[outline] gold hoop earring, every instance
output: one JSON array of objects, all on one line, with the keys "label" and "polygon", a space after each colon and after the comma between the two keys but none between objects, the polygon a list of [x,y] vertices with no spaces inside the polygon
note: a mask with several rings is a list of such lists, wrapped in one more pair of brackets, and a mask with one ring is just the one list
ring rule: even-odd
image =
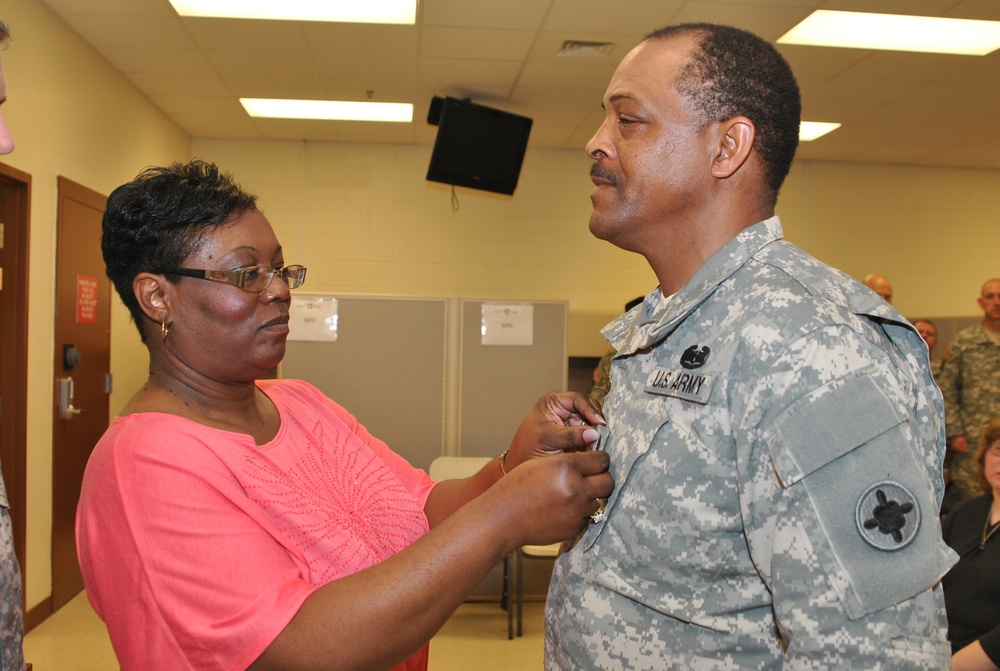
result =
[{"label": "gold hoop earring", "polygon": [[161,324],[161,329],[163,343],[167,341],[169,330],[169,325],[165,319]]}]

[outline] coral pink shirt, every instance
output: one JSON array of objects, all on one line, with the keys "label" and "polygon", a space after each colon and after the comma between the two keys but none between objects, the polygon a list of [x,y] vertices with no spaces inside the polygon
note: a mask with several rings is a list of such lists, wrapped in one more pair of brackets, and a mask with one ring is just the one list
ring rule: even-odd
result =
[{"label": "coral pink shirt", "polygon": [[[90,602],[106,624],[123,670],[245,669],[267,648],[318,586],[369,567],[403,550],[429,530],[423,507],[433,483],[364,429],[354,417],[306,382],[282,380],[258,383],[279,410],[282,426],[273,440],[258,447],[250,436],[212,428],[170,414],[142,413],[116,418],[93,452],[85,472],[77,518],[78,552]],[[427,669],[427,646],[398,669]]]}]

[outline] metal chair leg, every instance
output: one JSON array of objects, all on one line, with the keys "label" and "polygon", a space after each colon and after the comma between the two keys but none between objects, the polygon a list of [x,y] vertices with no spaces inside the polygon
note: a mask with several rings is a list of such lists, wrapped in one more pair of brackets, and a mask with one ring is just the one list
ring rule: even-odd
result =
[{"label": "metal chair leg", "polygon": [[[514,607],[510,600],[510,586],[508,581],[507,611],[508,629],[508,640],[512,640],[514,637],[513,620]],[[519,571],[515,568],[513,579],[518,582],[520,576]],[[509,562],[511,555],[508,555],[504,562]]]},{"label": "metal chair leg", "polygon": [[523,595],[523,554],[519,549],[517,552],[517,574],[516,572],[517,592],[516,602],[517,604],[517,636],[522,637],[522,617]]}]

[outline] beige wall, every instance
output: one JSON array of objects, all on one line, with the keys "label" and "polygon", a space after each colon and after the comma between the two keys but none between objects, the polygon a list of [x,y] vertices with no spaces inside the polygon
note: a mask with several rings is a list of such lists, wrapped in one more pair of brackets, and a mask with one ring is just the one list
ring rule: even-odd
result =
[{"label": "beige wall", "polygon": [[778,209],[785,225],[787,237],[820,259],[859,279],[874,271],[888,276],[894,284],[894,306],[909,318],[982,315],[976,301],[985,279],[1000,276],[1000,261],[995,250],[1000,240],[1000,171],[803,161],[796,164],[782,192]]},{"label": "beige wall", "polygon": [[[583,151],[530,150],[514,198],[458,189],[459,210],[452,210],[450,187],[424,180],[431,147],[357,144],[189,140],[35,0],[5,0],[0,13],[11,25],[16,39],[3,57],[10,82],[10,100],[3,108],[19,146],[2,160],[33,175],[29,331],[28,606],[35,606],[50,594],[51,438],[50,418],[53,330],[55,180],[61,174],[105,194],[144,166],[197,156],[218,162],[256,192],[286,249],[286,261],[310,265],[309,290],[359,293],[570,301],[570,355],[600,355],[606,348],[596,329],[620,310],[626,301],[653,288],[656,281],[643,259],[591,238],[587,230],[590,185]],[[894,280],[897,306],[907,315],[959,316],[977,314],[975,299],[983,279],[1000,274],[994,251],[997,239],[995,213],[1000,211],[1000,172],[838,163],[800,162],[794,168],[778,205],[790,240],[853,276],[879,271]],[[145,378],[146,357],[124,311],[116,303],[113,314],[113,415]]]},{"label": "beige wall", "polygon": [[[29,275],[27,477],[27,557],[25,575],[26,602],[30,609],[51,595],[51,471],[54,310],[54,265],[57,176],[63,176],[103,194],[133,176],[143,165],[188,158],[190,137],[169,121],[36,0],[4,0],[0,14],[9,25],[14,39],[2,56],[8,80],[8,100],[2,109],[16,143],[14,152],[0,160],[32,175]],[[112,342],[129,329],[125,312],[116,302],[112,314]],[[116,350],[112,353],[112,368],[122,386],[128,367]]]},{"label": "beige wall", "polygon": [[587,229],[590,206],[589,162],[582,151],[529,150],[514,197],[458,188],[458,211],[452,209],[451,186],[425,180],[431,147],[307,142],[258,142],[194,139],[192,154],[219,163],[255,192],[284,245],[286,261],[309,265],[308,289],[314,291],[535,300],[570,300],[571,317],[569,351],[570,355],[601,355],[606,346],[596,329],[621,310],[627,301],[655,287],[655,278],[642,258],[592,238]]},{"label": "beige wall", "polygon": [[[656,281],[643,259],[593,238],[586,229],[590,210],[588,160],[582,151],[529,150],[515,197],[458,189],[459,209],[452,211],[449,187],[424,180],[431,147],[324,143],[234,141],[194,139],[192,154],[221,164],[260,196],[260,201],[286,248],[286,259],[309,265],[309,290],[361,293],[528,299],[565,299],[570,301],[570,355],[600,356],[606,345],[595,331],[630,299],[652,290]],[[996,214],[1000,209],[1000,171],[803,161],[796,163],[783,189],[778,208],[789,240],[858,279],[872,272],[884,273],[894,282],[895,306],[908,317],[976,315],[976,297],[985,278],[1000,275],[994,247],[998,240]]]}]

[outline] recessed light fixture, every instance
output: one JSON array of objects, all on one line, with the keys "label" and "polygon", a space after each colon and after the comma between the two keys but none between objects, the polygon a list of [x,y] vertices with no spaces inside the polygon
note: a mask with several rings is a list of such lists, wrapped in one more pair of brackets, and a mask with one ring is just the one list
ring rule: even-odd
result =
[{"label": "recessed light fixture", "polygon": [[1000,48],[1000,22],[991,21],[824,10],[817,10],[776,41],[780,44],[787,44],[970,55],[984,55]]},{"label": "recessed light fixture", "polygon": [[412,123],[413,105],[409,103],[390,103],[339,101],[240,98],[240,101],[250,116],[259,117],[297,119],[365,121]]},{"label": "recessed light fixture", "polygon": [[180,16],[258,19],[345,22],[358,23],[415,24],[416,0],[364,0],[353,2],[340,0],[169,0]]},{"label": "recessed light fixture", "polygon": [[565,40],[557,53],[557,57],[586,58],[607,58],[613,50],[615,45],[611,42],[588,41],[576,40]]},{"label": "recessed light fixture", "polygon": [[841,123],[822,122],[800,121],[799,140],[805,142],[814,140],[827,134],[840,127]]}]

